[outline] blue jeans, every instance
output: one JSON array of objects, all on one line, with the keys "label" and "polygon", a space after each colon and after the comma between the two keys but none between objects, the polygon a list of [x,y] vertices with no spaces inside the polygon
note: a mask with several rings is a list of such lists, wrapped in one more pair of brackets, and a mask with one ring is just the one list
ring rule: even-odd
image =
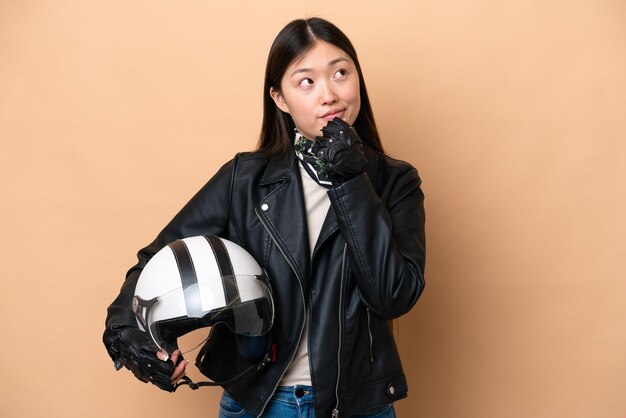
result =
[{"label": "blue jeans", "polygon": [[[312,389],[310,386],[286,386],[284,387],[278,387],[276,391],[267,406],[261,418],[315,418],[314,403]],[[238,402],[231,398],[227,391],[224,391],[220,403],[220,411],[219,418],[254,418],[254,416],[248,413]],[[392,405],[389,405],[374,415],[360,415],[354,416],[351,418],[396,418],[395,413]]]}]

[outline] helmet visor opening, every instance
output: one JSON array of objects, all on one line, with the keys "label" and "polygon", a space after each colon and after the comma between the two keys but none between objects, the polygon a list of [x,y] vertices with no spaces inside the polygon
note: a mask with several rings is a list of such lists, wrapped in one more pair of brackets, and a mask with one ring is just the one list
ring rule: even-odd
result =
[{"label": "helmet visor opening", "polygon": [[[205,342],[209,334],[209,328],[217,324],[223,324],[234,334],[249,337],[265,335],[272,327],[274,315],[272,295],[265,275],[231,275],[198,282],[185,287],[181,286],[155,298],[147,309],[138,310],[152,338],[158,346],[169,351],[173,348],[179,348],[183,353],[191,351]],[[181,338],[195,330],[193,338],[187,337]]]}]

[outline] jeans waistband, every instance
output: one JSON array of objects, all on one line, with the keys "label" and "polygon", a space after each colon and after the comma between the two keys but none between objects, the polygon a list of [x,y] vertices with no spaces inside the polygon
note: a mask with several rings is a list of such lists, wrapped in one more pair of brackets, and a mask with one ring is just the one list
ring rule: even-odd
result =
[{"label": "jeans waistband", "polygon": [[313,401],[313,390],[312,386],[302,385],[296,385],[294,386],[279,386],[276,390],[274,397],[279,398],[285,401],[294,401],[298,403],[309,401]]}]

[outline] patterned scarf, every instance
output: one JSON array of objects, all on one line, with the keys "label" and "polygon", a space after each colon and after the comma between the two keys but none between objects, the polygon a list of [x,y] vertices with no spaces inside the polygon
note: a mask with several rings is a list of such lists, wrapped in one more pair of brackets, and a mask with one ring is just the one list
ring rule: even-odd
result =
[{"label": "patterned scarf", "polygon": [[295,132],[294,147],[296,155],[301,161],[304,168],[311,178],[323,187],[332,188],[332,184],[325,170],[324,163],[317,157],[313,154],[312,149],[314,142],[301,135],[295,128]]}]

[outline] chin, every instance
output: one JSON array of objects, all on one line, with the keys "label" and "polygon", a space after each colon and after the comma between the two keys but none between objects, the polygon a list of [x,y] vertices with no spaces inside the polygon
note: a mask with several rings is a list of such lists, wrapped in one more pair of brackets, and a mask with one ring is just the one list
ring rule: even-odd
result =
[{"label": "chin", "polygon": [[356,119],[351,116],[349,116],[347,117],[345,116],[341,118],[343,121],[352,126]]}]

